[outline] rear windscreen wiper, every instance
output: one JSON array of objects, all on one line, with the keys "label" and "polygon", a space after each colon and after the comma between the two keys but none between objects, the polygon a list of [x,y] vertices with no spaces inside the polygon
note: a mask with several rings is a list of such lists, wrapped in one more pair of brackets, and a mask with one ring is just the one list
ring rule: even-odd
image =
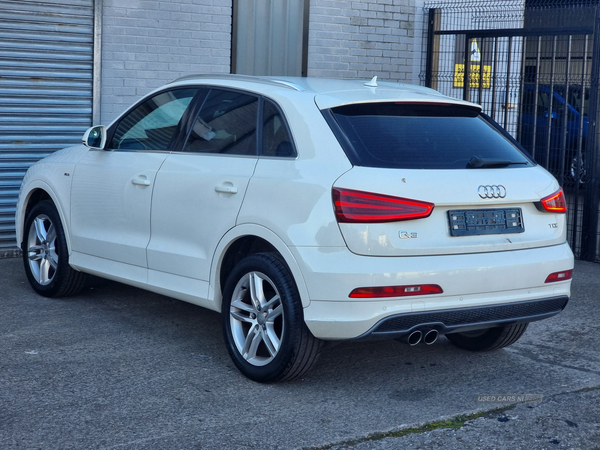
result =
[{"label": "rear windscreen wiper", "polygon": [[490,158],[482,158],[477,156],[473,156],[469,161],[466,168],[484,168],[501,167],[505,167],[511,165],[528,165],[527,161],[515,161],[505,160]]}]

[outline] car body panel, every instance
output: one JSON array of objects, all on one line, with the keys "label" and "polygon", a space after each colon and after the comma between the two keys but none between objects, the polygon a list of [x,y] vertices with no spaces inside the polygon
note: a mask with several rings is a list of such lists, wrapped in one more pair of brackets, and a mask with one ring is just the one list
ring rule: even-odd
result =
[{"label": "car body panel", "polygon": [[[199,95],[193,100],[166,151],[123,151],[91,150],[81,146],[59,152],[31,167],[24,179],[17,212],[18,240],[22,243],[24,218],[32,192],[43,188],[57,206],[71,251],[70,263],[75,269],[129,284],[220,311],[223,292],[225,255],[239,240],[250,237],[266,241],[281,257],[295,282],[303,309],[305,322],[317,339],[347,339],[359,337],[379,321],[395,314],[515,302],[569,295],[570,282],[544,283],[548,274],[573,269],[573,254],[565,242],[566,224],[565,215],[538,212],[534,204],[559,189],[557,182],[541,167],[459,170],[430,170],[376,169],[352,165],[320,109],[360,102],[403,101],[478,106],[449,98],[426,88],[380,83],[377,89],[357,80],[330,80],[216,75],[182,79],[154,92],[183,87],[225,87],[263,96],[278,104],[288,123],[298,157],[254,157],[180,154],[192,109],[199,108]],[[366,225],[337,223],[332,198],[333,186],[433,202],[436,206],[428,219]],[[454,208],[506,208],[519,205],[524,211],[526,233],[517,236],[509,235],[450,237],[447,211]],[[366,299],[348,298],[353,288],[437,283],[444,289],[442,294],[406,298]],[[477,187],[503,184],[509,194],[503,199],[480,199]],[[419,239],[401,240],[399,231],[417,232]],[[214,191],[217,186],[237,187],[237,194]],[[108,129],[112,133],[121,116]]]},{"label": "car body panel", "polygon": [[[382,319],[396,314],[441,309],[500,304],[570,294],[570,281],[547,284],[544,279],[550,274],[573,266],[572,252],[566,243],[542,248],[479,254],[406,257],[370,257],[354,255],[345,248],[332,248],[296,247],[292,249],[306,279],[311,302],[305,313],[306,323],[315,336],[324,339],[353,338],[360,336]],[[351,299],[348,294],[358,286],[422,285],[420,284],[438,284],[445,292],[436,295],[381,299]]]},{"label": "car body panel", "polygon": [[[220,239],[227,231],[235,226],[238,213],[257,162],[257,157],[228,156],[205,154],[191,154],[175,153],[168,156],[157,175],[152,201],[151,224],[151,236],[147,251],[149,269],[161,272],[202,280],[208,282],[212,256]],[[225,188],[235,189],[235,193],[218,192],[215,190]]]},{"label": "car body panel", "polygon": [[57,208],[65,229],[67,246],[71,252],[70,216],[71,206],[71,185],[73,177],[74,167],[88,150],[82,144],[57,151],[31,166],[26,173],[22,181],[19,198],[16,207],[16,214],[15,221],[17,242],[20,246],[24,238],[23,230],[28,203],[36,190],[40,190],[48,194]]},{"label": "car body panel", "polygon": [[[454,254],[513,250],[560,244],[566,240],[566,215],[541,212],[535,207],[535,203],[558,190],[560,185],[542,168],[537,166],[493,169],[436,170],[433,183],[431,170],[390,169],[355,167],[339,178],[335,183],[336,187],[365,191],[435,203],[432,215],[426,218],[384,223],[339,223],[340,229],[350,250],[358,254],[373,256],[408,256]],[[525,232],[464,236],[451,236],[448,210],[493,210],[520,208]],[[505,187],[506,194],[505,198],[480,198],[479,186],[498,185]]]},{"label": "car body panel", "polygon": [[310,296],[304,279],[304,275],[297,260],[291,248],[284,242],[282,238],[269,229],[259,224],[245,223],[237,226],[225,234],[219,243],[213,257],[213,261],[211,267],[210,285],[208,295],[208,299],[213,305],[211,309],[221,311],[222,293],[224,288],[221,284],[219,274],[223,261],[223,257],[230,246],[239,239],[250,236],[254,236],[269,242],[282,257],[294,278],[303,307],[306,308],[310,303]]},{"label": "car body panel", "polygon": [[146,248],[150,239],[150,215],[153,190],[156,174],[169,153],[151,152],[102,151],[90,150],[78,163],[73,174],[72,205],[72,245],[74,251],[141,267],[147,268]]}]

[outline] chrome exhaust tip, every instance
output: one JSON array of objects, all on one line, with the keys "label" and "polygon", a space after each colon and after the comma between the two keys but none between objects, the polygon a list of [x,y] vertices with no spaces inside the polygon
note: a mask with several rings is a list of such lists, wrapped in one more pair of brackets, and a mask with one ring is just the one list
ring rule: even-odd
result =
[{"label": "chrome exhaust tip", "polygon": [[431,345],[436,342],[439,336],[439,332],[435,329],[430,329],[432,330],[427,331],[424,336],[423,338],[423,342],[427,345]]},{"label": "chrome exhaust tip", "polygon": [[416,330],[411,333],[407,336],[406,341],[410,346],[414,346],[420,343],[422,339],[423,335],[423,334],[420,330]]}]

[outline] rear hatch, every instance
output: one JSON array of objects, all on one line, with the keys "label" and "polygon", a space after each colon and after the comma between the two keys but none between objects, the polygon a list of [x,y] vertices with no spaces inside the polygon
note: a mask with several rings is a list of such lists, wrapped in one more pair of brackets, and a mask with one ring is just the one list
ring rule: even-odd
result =
[{"label": "rear hatch", "polygon": [[350,250],[360,255],[377,256],[406,256],[494,252],[556,245],[565,242],[564,196],[556,180],[521,151],[515,141],[474,106],[454,104],[389,102],[345,105],[324,110],[324,115],[354,167],[335,182],[332,194],[340,230]]}]

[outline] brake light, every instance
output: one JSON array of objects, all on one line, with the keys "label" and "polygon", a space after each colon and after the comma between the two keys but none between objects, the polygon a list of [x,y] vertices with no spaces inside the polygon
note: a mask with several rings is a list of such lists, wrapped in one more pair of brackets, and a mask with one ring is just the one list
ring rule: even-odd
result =
[{"label": "brake light", "polygon": [[404,198],[347,189],[333,188],[332,194],[336,218],[339,223],[374,223],[389,222],[424,218],[428,217],[431,213],[434,207],[433,203],[426,202]]},{"label": "brake light", "polygon": [[566,213],[567,210],[565,198],[562,188],[553,194],[542,199],[540,202],[545,211],[557,213]]},{"label": "brake light", "polygon": [[548,276],[545,282],[546,283],[556,282],[561,281],[565,281],[571,279],[572,279],[573,269],[569,270],[558,272],[553,273]]},{"label": "brake light", "polygon": [[374,298],[397,297],[425,295],[439,294],[444,292],[439,285],[428,284],[426,285],[392,286],[380,287],[363,287],[354,289],[349,296],[351,298]]}]

